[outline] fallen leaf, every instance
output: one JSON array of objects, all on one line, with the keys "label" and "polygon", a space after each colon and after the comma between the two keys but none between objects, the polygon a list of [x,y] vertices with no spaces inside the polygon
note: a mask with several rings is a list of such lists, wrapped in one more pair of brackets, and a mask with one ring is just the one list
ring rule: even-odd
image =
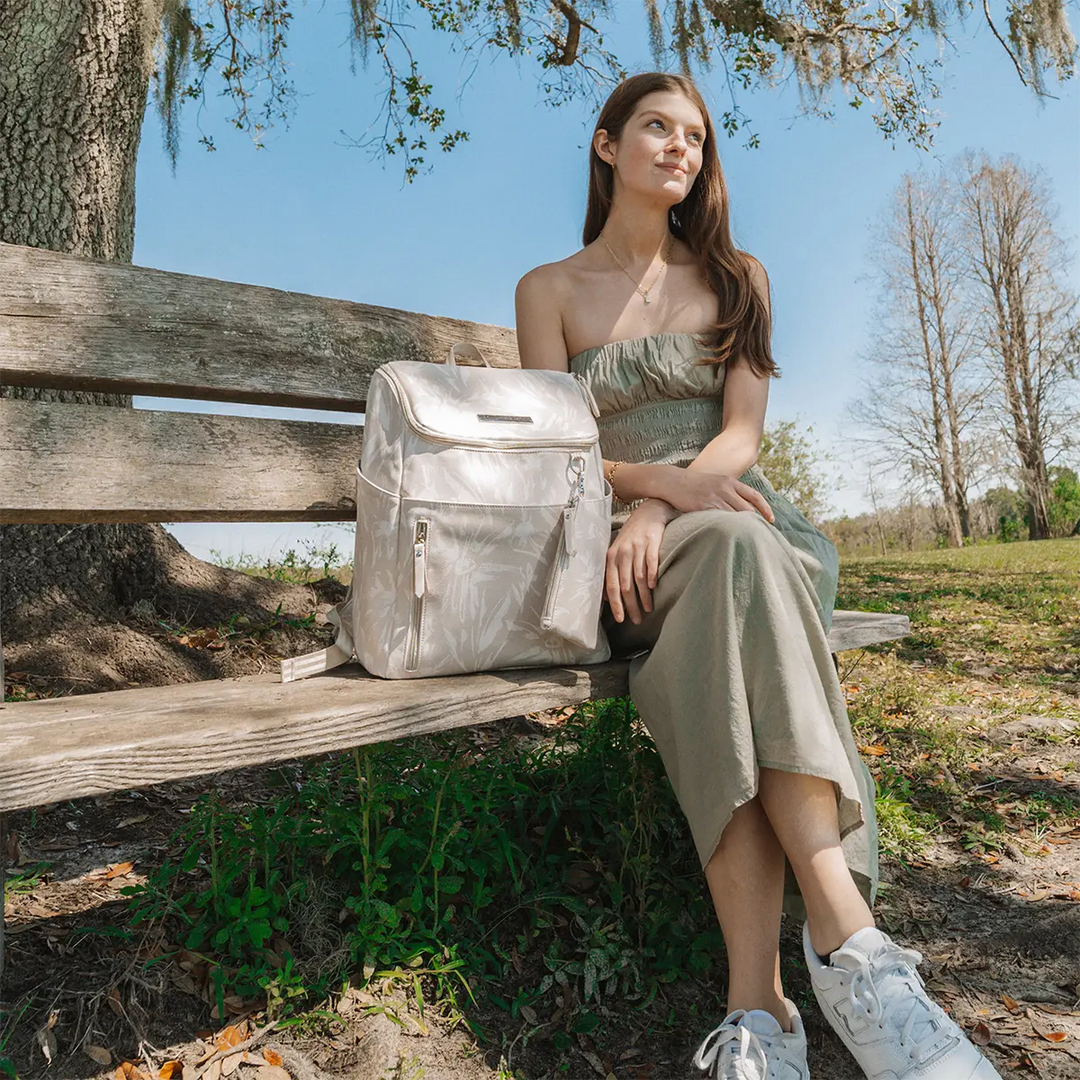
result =
[{"label": "fallen leaf", "polygon": [[1020,1007],[1018,1002],[1005,993],[1001,993],[1001,999],[1006,1008],[1013,1012],[1018,1012]]},{"label": "fallen leaf", "polygon": [[183,1062],[175,1060],[164,1062],[159,1071],[158,1080],[181,1080],[184,1068]]},{"label": "fallen leaf", "polygon": [[148,814],[142,814],[132,817],[126,818],[118,823],[117,828],[122,828],[144,822],[148,819]]},{"label": "fallen leaf", "polygon": [[117,1068],[114,1074],[115,1080],[150,1080],[136,1065],[128,1061],[124,1061]]},{"label": "fallen leaf", "polygon": [[58,1051],[58,1046],[56,1038],[51,1029],[52,1024],[45,1024],[36,1032],[36,1039],[39,1046],[48,1063],[52,1064],[53,1057]]},{"label": "fallen leaf", "polygon": [[270,1065],[261,1067],[254,1074],[255,1080],[292,1080],[291,1075],[283,1068],[279,1066]]},{"label": "fallen leaf", "polygon": [[872,745],[863,745],[858,747],[859,751],[870,756],[883,756],[887,754],[887,749],[883,745],[877,744]]},{"label": "fallen leaf", "polygon": [[263,1049],[262,1054],[268,1064],[273,1067],[280,1067],[284,1064],[281,1055],[277,1052],[271,1049]]},{"label": "fallen leaf", "polygon": [[112,1056],[110,1051],[106,1048],[91,1044],[84,1044],[83,1049],[85,1053],[98,1063],[106,1066],[111,1064]]},{"label": "fallen leaf", "polygon": [[239,1025],[230,1025],[219,1033],[215,1041],[215,1044],[218,1050],[227,1050],[243,1041],[246,1037]]},{"label": "fallen leaf", "polygon": [[119,1017],[123,1016],[124,1012],[118,987],[114,986],[108,992],[106,999],[113,1012]]},{"label": "fallen leaf", "polygon": [[1054,1032],[1039,1032],[1042,1037],[1048,1041],[1056,1043],[1065,1041],[1068,1037],[1068,1033],[1061,1031],[1056,1031]]},{"label": "fallen leaf", "polygon": [[986,1046],[991,1043],[993,1036],[991,1029],[985,1022],[979,1022],[972,1030],[970,1037],[972,1042],[976,1045],[981,1046]]}]

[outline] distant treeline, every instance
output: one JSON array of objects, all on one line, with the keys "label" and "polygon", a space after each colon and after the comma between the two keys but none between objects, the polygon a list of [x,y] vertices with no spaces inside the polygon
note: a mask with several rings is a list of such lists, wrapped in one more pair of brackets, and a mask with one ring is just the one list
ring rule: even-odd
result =
[{"label": "distant treeline", "polygon": [[[925,503],[912,498],[903,503],[852,517],[846,515],[821,522],[820,528],[836,545],[841,555],[874,554],[917,551],[951,546],[949,517],[941,503]],[[970,501],[971,538],[966,543],[1028,540],[1032,531],[1024,495],[1008,486],[999,486]],[[1050,538],[1074,536],[1080,541],[1080,478],[1075,470],[1067,467],[1051,467]]]}]

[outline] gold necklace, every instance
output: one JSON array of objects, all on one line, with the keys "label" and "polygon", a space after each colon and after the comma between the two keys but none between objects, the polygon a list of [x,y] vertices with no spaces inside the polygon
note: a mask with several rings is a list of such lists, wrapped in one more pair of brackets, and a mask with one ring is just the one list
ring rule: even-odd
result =
[{"label": "gold necklace", "polygon": [[635,285],[635,289],[643,296],[645,304],[649,304],[651,301],[649,295],[654,287],[660,275],[667,264],[667,259],[670,255],[671,248],[673,244],[674,237],[670,236],[668,244],[668,251],[667,256],[663,256],[661,265],[653,282],[648,289],[643,291],[633,277],[619,259],[610,246],[601,232],[600,237],[603,241],[615,260]]}]

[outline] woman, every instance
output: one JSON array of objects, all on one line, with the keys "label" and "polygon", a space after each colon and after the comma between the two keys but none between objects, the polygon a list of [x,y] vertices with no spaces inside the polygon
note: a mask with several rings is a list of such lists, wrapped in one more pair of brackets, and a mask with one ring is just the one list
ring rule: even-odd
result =
[{"label": "woman", "polygon": [[630,655],[629,692],[657,747],[692,832],[725,940],[729,967],[729,1015],[698,1047],[694,1065],[723,1080],[807,1080],[806,1041],[800,1015],[780,985],[779,928],[782,910],[804,918],[804,950],[818,1003],[867,1076],[892,1080],[990,1080],[998,1075],[950,1018],[926,996],[915,968],[921,957],[875,928],[871,907],[878,877],[873,782],[857,754],[827,639],[837,585],[837,549],[791,503],[775,492],[756,464],[771,377],[779,374],[771,355],[768,276],[758,262],[731,244],[727,193],[708,110],[691,79],[648,72],[622,81],[604,105],[594,130],[583,249],[559,262],[537,267],[522,278],[514,295],[521,366],[581,372],[597,400],[605,473],[613,490],[613,533],[607,560],[603,624],[616,654]]}]

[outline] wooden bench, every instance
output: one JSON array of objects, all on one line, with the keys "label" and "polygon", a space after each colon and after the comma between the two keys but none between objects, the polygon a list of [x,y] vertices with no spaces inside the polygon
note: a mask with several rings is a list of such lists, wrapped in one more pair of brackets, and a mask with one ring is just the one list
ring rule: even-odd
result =
[{"label": "wooden bench", "polygon": [[[0,244],[0,381],[14,385],[360,412],[375,367],[394,358],[442,362],[452,341],[476,343],[495,367],[518,367],[515,333],[504,328]],[[382,680],[353,665],[284,685],[279,673],[3,704],[0,708],[0,813],[257,764],[266,764],[626,694],[628,660],[574,668],[518,669],[418,680]],[[0,523],[355,521],[355,473],[363,428],[343,424],[0,400]],[[904,615],[837,611],[829,637],[834,653],[902,637],[911,629]]]}]

